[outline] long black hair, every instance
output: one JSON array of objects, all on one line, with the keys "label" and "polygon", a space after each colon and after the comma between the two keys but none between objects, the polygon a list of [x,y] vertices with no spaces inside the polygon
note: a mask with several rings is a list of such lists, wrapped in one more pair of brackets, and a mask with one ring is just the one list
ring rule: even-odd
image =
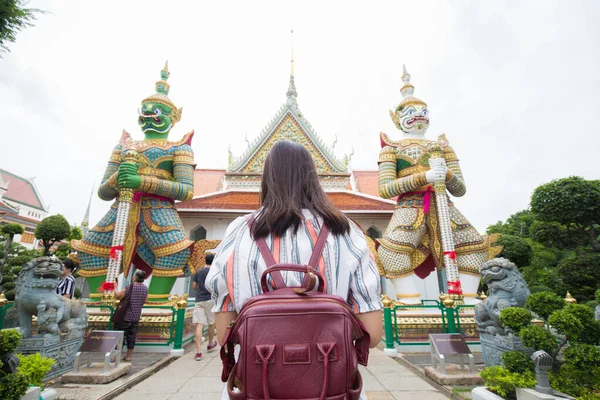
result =
[{"label": "long black hair", "polygon": [[253,234],[255,238],[265,237],[270,233],[276,236],[282,236],[291,226],[297,230],[303,218],[302,210],[306,209],[323,218],[333,234],[340,235],[348,232],[350,228],[348,220],[331,202],[321,187],[315,165],[308,151],[300,144],[284,140],[275,144],[266,158],[261,186],[261,203],[263,208],[253,227]]}]

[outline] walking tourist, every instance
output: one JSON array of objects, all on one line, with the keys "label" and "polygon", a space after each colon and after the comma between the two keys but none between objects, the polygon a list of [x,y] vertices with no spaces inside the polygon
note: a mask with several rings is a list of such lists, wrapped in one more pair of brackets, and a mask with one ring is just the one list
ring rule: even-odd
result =
[{"label": "walking tourist", "polygon": [[125,314],[124,322],[116,323],[114,329],[124,331],[124,337],[127,348],[127,352],[123,359],[126,361],[131,361],[132,353],[135,346],[138,326],[141,315],[142,308],[148,297],[148,290],[144,283],[146,273],[141,270],[137,270],[134,274],[134,282],[121,291],[115,290],[115,294],[116,298],[122,301],[128,301],[128,305]]},{"label": "walking tourist", "polygon": [[62,278],[61,280],[56,288],[56,293],[67,298],[74,298],[75,286],[75,279],[73,275],[76,266],[74,261],[68,258],[63,261],[63,267]]},{"label": "walking tourist", "polygon": [[215,315],[212,309],[214,304],[211,298],[211,293],[205,288],[205,281],[213,260],[215,254],[207,254],[205,257],[205,267],[197,270],[192,279],[192,288],[196,289],[195,306],[192,318],[192,322],[196,324],[196,331],[195,335],[196,347],[195,361],[200,361],[202,357],[201,347],[202,343],[203,331],[204,326],[208,326],[208,337],[207,352],[211,352],[217,347],[217,343],[214,339],[214,331]]},{"label": "walking tourist", "polygon": [[[380,341],[382,332],[380,292],[380,277],[374,260],[370,253],[364,234],[358,225],[351,221],[332,204],[321,187],[315,165],[309,153],[302,145],[288,141],[280,141],[274,145],[265,161],[261,187],[261,208],[253,214],[254,222],[249,222],[249,218],[239,217],[230,224],[218,249],[206,282],[215,304],[217,334],[219,342],[223,345],[225,329],[234,320],[242,307],[249,299],[262,293],[260,279],[267,267],[255,240],[264,237],[277,263],[287,263],[307,265],[317,238],[324,225],[328,226],[330,233],[327,238],[319,265],[315,266],[324,278],[325,293],[340,296],[348,303],[363,323],[371,339],[371,347],[375,347]],[[286,286],[301,287],[302,273],[282,272]]]}]

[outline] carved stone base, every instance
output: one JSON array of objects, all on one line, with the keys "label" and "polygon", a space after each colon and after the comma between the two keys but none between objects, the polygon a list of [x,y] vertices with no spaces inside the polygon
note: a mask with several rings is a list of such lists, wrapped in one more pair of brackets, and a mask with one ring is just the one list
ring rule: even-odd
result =
[{"label": "carved stone base", "polygon": [[55,363],[52,368],[45,377],[46,380],[54,378],[73,369],[75,355],[83,343],[83,338],[66,339],[66,334],[59,336],[36,336],[29,338],[22,339],[20,345],[15,352],[27,355],[27,354],[40,353],[40,355],[54,359]]},{"label": "carved stone base", "polygon": [[533,354],[534,350],[524,347],[520,338],[512,335],[494,335],[484,332],[480,332],[481,347],[484,363],[487,366],[502,365],[502,360],[501,358],[503,353],[511,351],[519,351],[529,355]]},{"label": "carved stone base", "polygon": [[131,369],[131,363],[122,363],[117,367],[111,367],[108,373],[103,372],[104,363],[92,363],[91,367],[82,366],[79,373],[75,372],[70,372],[62,376],[61,381],[63,383],[95,384],[105,384],[111,382],[124,375]]}]

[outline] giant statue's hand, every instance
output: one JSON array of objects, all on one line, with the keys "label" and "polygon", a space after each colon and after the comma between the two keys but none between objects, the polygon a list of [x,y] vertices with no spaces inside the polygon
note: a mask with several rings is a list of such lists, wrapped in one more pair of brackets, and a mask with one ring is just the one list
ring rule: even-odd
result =
[{"label": "giant statue's hand", "polygon": [[141,183],[141,177],[137,174],[138,166],[135,164],[124,162],[119,166],[118,177],[118,183],[121,188],[127,188],[136,189],[140,187]]},{"label": "giant statue's hand", "polygon": [[434,183],[440,181],[445,181],[446,177],[447,168],[446,166],[445,159],[441,158],[435,158],[429,160],[430,170],[425,172],[426,179],[428,183]]}]

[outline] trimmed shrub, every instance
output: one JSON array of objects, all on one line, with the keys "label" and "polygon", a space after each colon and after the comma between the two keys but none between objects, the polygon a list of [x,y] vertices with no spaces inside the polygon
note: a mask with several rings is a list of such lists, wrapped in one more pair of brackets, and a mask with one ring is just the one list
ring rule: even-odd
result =
[{"label": "trimmed shrub", "polygon": [[562,298],[555,294],[550,292],[538,292],[540,293],[531,294],[527,299],[526,303],[526,307],[546,321],[553,312],[561,309],[565,307],[566,303]]},{"label": "trimmed shrub", "polygon": [[505,368],[510,372],[519,374],[527,372],[534,372],[535,367],[534,363],[528,355],[524,353],[517,351],[511,351],[502,354],[502,361]]},{"label": "trimmed shrub", "polygon": [[26,392],[29,387],[29,383],[26,377],[19,373],[4,375],[0,380],[0,398],[4,400],[19,400]]},{"label": "trimmed shrub", "polygon": [[550,354],[555,354],[558,345],[553,335],[547,330],[541,327],[537,326],[529,326],[522,329],[519,333],[520,338],[525,346],[531,348],[538,350],[543,350]]},{"label": "trimmed shrub", "polygon": [[505,327],[516,333],[517,333],[524,327],[530,325],[533,318],[530,311],[526,309],[518,307],[510,307],[502,310],[499,317],[502,324]]},{"label": "trimmed shrub", "polygon": [[38,352],[30,355],[18,355],[20,362],[18,369],[18,372],[26,376],[30,384],[44,388],[43,381],[46,375],[55,363],[54,359],[41,356]]},{"label": "trimmed shrub", "polygon": [[530,370],[523,373],[513,373],[502,367],[498,366],[493,366],[491,367],[487,367],[481,371],[480,375],[483,379],[486,386],[494,393],[506,399],[516,399],[516,388],[530,388],[535,386],[536,382],[535,376]]}]

